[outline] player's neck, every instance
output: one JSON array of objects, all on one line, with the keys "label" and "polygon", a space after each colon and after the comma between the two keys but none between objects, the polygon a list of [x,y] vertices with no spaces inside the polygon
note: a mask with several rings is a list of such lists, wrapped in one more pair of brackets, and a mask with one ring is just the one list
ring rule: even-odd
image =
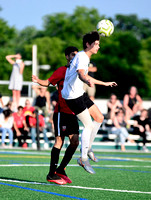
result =
[{"label": "player's neck", "polygon": [[89,58],[91,58],[92,53],[91,52],[90,50],[85,49],[84,51]]}]

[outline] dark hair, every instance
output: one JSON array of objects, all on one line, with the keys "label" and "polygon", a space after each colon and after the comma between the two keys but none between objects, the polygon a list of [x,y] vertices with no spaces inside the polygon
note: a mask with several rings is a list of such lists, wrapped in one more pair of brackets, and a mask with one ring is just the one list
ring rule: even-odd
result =
[{"label": "dark hair", "polygon": [[71,55],[69,54],[75,51],[79,52],[78,51],[78,48],[77,48],[73,46],[70,46],[66,48],[65,51],[65,56],[69,55],[67,56]]},{"label": "dark hair", "polygon": [[12,111],[9,109],[5,109],[4,111],[3,109],[3,113],[6,119],[8,117],[12,114]]},{"label": "dark hair", "polygon": [[18,106],[18,110],[23,109],[23,106]]},{"label": "dark hair", "polygon": [[86,49],[87,47],[86,43],[89,43],[90,45],[97,40],[100,40],[100,36],[98,32],[96,31],[91,31],[93,32],[88,33],[83,36],[83,48]]},{"label": "dark hair", "polygon": [[118,112],[117,110],[116,115],[121,112],[123,112],[124,116],[125,114],[125,109],[123,108],[118,108]]}]

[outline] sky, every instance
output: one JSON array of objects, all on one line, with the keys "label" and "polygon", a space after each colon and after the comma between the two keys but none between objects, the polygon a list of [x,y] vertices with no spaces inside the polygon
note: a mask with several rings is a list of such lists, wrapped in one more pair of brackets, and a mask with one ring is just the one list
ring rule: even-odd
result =
[{"label": "sky", "polygon": [[65,12],[68,14],[72,14],[77,6],[84,6],[88,8],[96,8],[98,11],[100,15],[105,15],[106,18],[110,17],[114,17],[117,14],[125,14],[123,15],[135,14],[137,15],[139,19],[147,18],[147,19],[151,20],[151,0],[106,0],[108,1],[102,0],[47,0],[0,0],[0,6],[2,9],[0,12],[0,18],[2,18],[6,21],[7,21],[9,26],[13,26],[19,30],[23,29],[27,26],[34,26],[38,29],[42,29],[43,27],[43,17],[46,15],[52,15],[56,13]]}]

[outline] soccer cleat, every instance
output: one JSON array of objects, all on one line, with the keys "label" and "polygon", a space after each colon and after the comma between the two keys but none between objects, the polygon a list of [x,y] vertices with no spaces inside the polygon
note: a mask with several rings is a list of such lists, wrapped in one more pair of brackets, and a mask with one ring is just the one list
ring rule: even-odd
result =
[{"label": "soccer cleat", "polygon": [[84,161],[83,162],[81,158],[78,158],[77,161],[77,163],[81,166],[88,172],[92,174],[95,174],[95,172],[90,164],[88,160]]},{"label": "soccer cleat", "polygon": [[51,182],[61,185],[68,183],[63,179],[61,178],[56,174],[54,174],[52,178],[49,174],[48,174],[46,178],[47,180],[47,181]]},{"label": "soccer cleat", "polygon": [[88,152],[88,157],[94,162],[99,162],[98,158],[96,158],[91,148]]},{"label": "soccer cleat", "polygon": [[56,173],[59,177],[63,178],[67,183],[72,183],[71,179],[69,179],[65,171],[65,169],[62,170],[62,169],[57,168]]},{"label": "soccer cleat", "polygon": [[57,172],[56,173],[59,177],[63,179],[68,183],[72,183],[71,179],[68,178],[68,176],[61,174]]}]

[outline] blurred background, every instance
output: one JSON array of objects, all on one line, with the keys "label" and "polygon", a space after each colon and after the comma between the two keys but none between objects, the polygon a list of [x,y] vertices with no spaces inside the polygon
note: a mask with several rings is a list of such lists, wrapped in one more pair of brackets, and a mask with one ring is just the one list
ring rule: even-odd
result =
[{"label": "blurred background", "polygon": [[[151,4],[150,0],[145,0],[141,2],[137,0],[129,1],[114,0],[102,1],[101,0],[73,1],[68,0],[64,1],[58,0],[54,1],[46,0],[41,1],[33,0],[24,0],[20,1],[16,0],[11,1],[7,0],[1,0],[0,5],[0,81],[9,81],[12,67],[5,59],[5,55],[20,53],[26,64],[23,75],[24,81],[31,82],[32,68],[31,60],[32,62],[32,49],[33,45],[37,45],[37,60],[38,66],[45,65],[52,66],[49,68],[40,67],[38,71],[40,79],[48,79],[54,70],[63,65],[66,64],[64,53],[64,49],[69,45],[73,45],[82,50],[82,36],[86,33],[96,29],[97,22],[102,19],[106,18],[111,20],[115,26],[115,30],[112,36],[107,38],[101,38],[101,47],[97,55],[93,55],[91,59],[96,65],[98,69],[95,78],[105,81],[115,81],[118,83],[118,87],[105,89],[105,87],[97,86],[96,91],[96,98],[109,98],[110,94],[114,93],[121,99],[123,99],[124,94],[128,92],[130,86],[135,85],[137,88],[139,93],[144,100],[151,100],[151,14],[150,10]],[[5,96],[10,96],[11,92],[7,85],[0,83],[0,92]],[[24,86],[22,92],[22,96],[28,96],[28,86]],[[52,87],[48,89],[52,92],[55,88]]]}]

